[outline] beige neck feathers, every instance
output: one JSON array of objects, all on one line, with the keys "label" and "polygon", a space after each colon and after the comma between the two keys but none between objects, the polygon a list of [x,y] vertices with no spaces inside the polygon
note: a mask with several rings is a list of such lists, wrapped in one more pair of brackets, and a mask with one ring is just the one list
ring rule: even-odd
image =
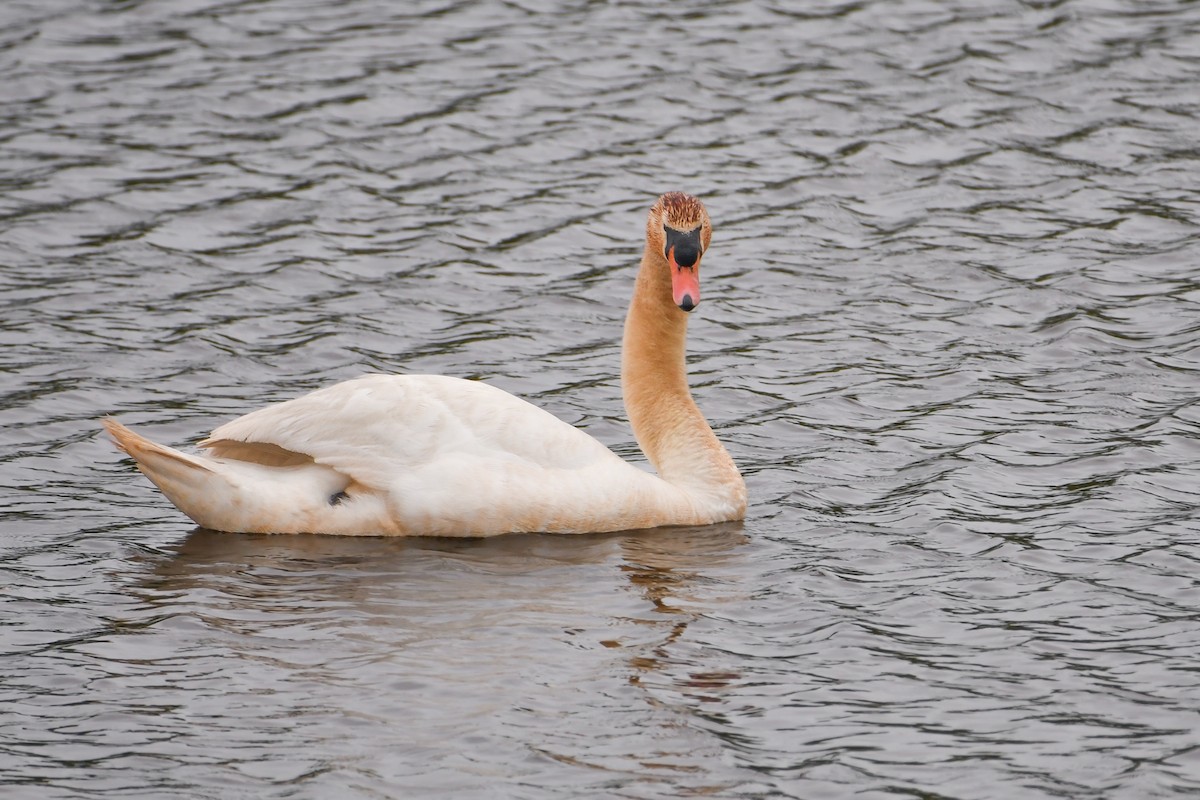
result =
[{"label": "beige neck feathers", "polygon": [[624,331],[622,383],[625,404],[638,444],[664,480],[689,491],[717,495],[726,502],[745,505],[745,486],[734,464],[694,402],[687,383],[685,355],[688,314],[673,304],[669,267],[664,257],[649,242],[644,253]]}]

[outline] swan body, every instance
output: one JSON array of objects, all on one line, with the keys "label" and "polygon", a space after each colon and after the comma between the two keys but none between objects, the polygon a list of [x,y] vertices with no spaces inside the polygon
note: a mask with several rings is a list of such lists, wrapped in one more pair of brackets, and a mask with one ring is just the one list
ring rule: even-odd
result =
[{"label": "swan body", "polygon": [[624,398],[639,444],[658,470],[658,476],[626,462],[590,436],[533,405],[487,383],[433,375],[366,375],[255,411],[219,427],[201,444],[204,454],[188,454],[151,441],[109,418],[102,422],[116,442],[176,506],[200,526],[221,531],[366,535],[486,536],[509,532],[585,533],[673,525],[696,525],[743,518],[746,505],[745,482],[695,405],[687,388],[684,355],[687,313],[699,302],[698,267],[712,230],[702,203],[688,195],[673,193],[661,196],[650,212],[645,253],[626,325],[622,369]]}]

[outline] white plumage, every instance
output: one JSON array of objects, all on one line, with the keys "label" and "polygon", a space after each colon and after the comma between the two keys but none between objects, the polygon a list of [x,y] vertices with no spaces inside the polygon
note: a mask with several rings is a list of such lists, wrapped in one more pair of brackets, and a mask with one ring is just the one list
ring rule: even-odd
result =
[{"label": "white plumage", "polygon": [[[687,315],[671,302],[672,270],[682,270],[662,244],[663,228],[703,231],[707,247],[708,217],[694,197],[664,195],[651,211],[647,248],[626,327],[625,394],[639,442],[667,480],[627,463],[590,436],[525,401],[485,383],[432,375],[368,375],[258,410],[219,427],[202,444],[206,454],[189,455],[151,441],[110,419],[103,422],[118,444],[177,507],[204,528],[248,532],[313,532],[348,535],[416,535],[483,536],[515,531],[596,532],[674,524],[701,524],[742,517],[745,507],[745,484],[688,394],[681,356]],[[699,251],[686,278],[698,287]],[[661,347],[648,347],[648,336],[662,337]]]}]

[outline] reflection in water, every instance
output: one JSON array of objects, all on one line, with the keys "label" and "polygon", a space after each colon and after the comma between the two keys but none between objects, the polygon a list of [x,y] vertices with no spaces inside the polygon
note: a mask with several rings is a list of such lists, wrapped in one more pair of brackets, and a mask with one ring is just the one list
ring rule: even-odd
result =
[{"label": "reflection in water", "polygon": [[[661,631],[666,626],[663,640],[648,649],[641,647],[629,660],[636,671],[631,677],[632,683],[641,684],[644,672],[662,672],[676,657],[672,654],[673,646],[686,634],[690,622],[705,611],[704,598],[711,598],[714,579],[707,573],[717,566],[729,566],[729,554],[746,541],[741,522],[705,528],[674,530],[640,538],[632,538],[622,541],[625,563],[621,567],[632,585],[637,588],[659,614],[670,615],[663,619],[652,619],[647,622]],[[700,664],[684,664],[688,672],[678,690],[685,693],[698,688],[717,689],[740,677],[738,673],[707,670]],[[746,600],[746,589],[738,588],[733,596],[721,596],[726,603]]]},{"label": "reflection in water", "polygon": [[645,536],[622,539],[622,552],[626,562],[622,567],[632,585],[640,589],[657,611],[666,614],[683,614],[694,598],[693,590],[704,586],[708,580],[703,573],[704,569],[727,563],[725,557],[738,546],[746,543],[743,522],[735,522],[701,528],[666,529],[647,532]]},{"label": "reflection in water", "polygon": [[[174,552],[151,559],[151,568],[132,590],[145,604],[135,613],[155,621],[136,633],[157,641],[150,647],[132,640],[127,651],[171,652],[156,665],[170,674],[174,702],[157,701],[168,719],[199,702],[211,674],[225,675],[218,692],[252,727],[226,730],[231,750],[254,746],[258,723],[286,707],[290,735],[311,738],[332,704],[345,723],[373,729],[377,748],[429,747],[425,736],[450,736],[463,725],[471,731],[472,760],[506,759],[508,740],[554,763],[583,764],[624,782],[657,784],[667,776],[725,789],[739,783],[703,765],[696,754],[717,755],[692,707],[738,675],[704,667],[704,657],[679,642],[691,622],[744,594],[730,576],[743,572],[746,540],[740,522],[708,528],[681,528],[584,537],[520,535],[490,539],[388,539],[245,535],[193,531]],[[582,748],[574,723],[562,716],[567,698],[600,688],[620,722],[603,752]],[[388,696],[352,697],[366,681]],[[665,746],[687,729],[687,747]],[[549,734],[546,720],[562,720],[564,730]],[[642,751],[648,741],[658,741],[657,749]],[[322,737],[322,748],[341,749]]]}]

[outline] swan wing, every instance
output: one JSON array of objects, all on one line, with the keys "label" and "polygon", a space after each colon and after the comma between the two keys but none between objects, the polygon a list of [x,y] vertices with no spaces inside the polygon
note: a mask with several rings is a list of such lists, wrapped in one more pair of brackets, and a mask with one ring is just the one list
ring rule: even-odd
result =
[{"label": "swan wing", "polygon": [[499,467],[529,470],[585,470],[597,466],[628,465],[595,439],[531,404],[487,383],[435,375],[367,375],[253,412],[217,428],[201,445],[216,456],[286,466],[310,461],[331,467],[361,484],[384,492],[394,487],[397,476],[417,474],[439,464],[470,463],[478,470]]}]

